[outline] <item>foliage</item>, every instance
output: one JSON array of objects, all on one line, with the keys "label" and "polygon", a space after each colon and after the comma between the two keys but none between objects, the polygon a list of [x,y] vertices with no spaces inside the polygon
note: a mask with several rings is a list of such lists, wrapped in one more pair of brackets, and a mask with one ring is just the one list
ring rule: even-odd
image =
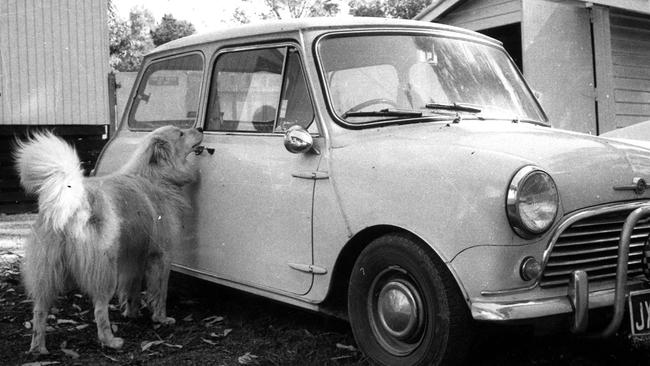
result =
[{"label": "foliage", "polygon": [[157,26],[156,28],[151,31],[151,35],[154,45],[158,46],[173,40],[194,34],[196,31],[194,26],[189,22],[175,19],[171,14],[165,14],[162,18],[161,22]]},{"label": "foliage", "polygon": [[404,19],[412,19],[421,11],[431,3],[431,0],[349,0],[350,14],[355,16],[399,18]]},{"label": "foliage", "polygon": [[253,0],[241,0],[241,4],[232,15],[233,21],[241,23],[249,23],[254,20],[281,19],[321,16],[332,16],[336,15],[340,12],[339,1],[335,0],[261,0],[257,1]]},{"label": "foliage", "polygon": [[156,24],[150,11],[142,8],[133,8],[129,14],[129,21],[122,19],[113,12],[112,17],[109,11],[109,41],[110,57],[109,62],[112,69],[116,71],[136,71],[140,66],[143,56],[154,47],[150,33],[151,28]]},{"label": "foliage", "polygon": [[177,20],[170,14],[165,14],[162,18],[160,23],[156,24],[154,17],[150,11],[141,7],[131,9],[128,20],[120,18],[112,3],[109,2],[108,14],[110,66],[113,71],[137,71],[145,54],[151,51],[154,47],[172,40],[195,33],[195,27],[187,21]]}]

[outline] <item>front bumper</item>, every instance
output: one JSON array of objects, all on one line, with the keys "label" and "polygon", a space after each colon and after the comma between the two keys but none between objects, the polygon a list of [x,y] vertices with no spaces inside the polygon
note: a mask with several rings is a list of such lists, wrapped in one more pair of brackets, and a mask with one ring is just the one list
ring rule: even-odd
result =
[{"label": "front bumper", "polygon": [[579,269],[572,272],[566,296],[559,296],[541,299],[520,301],[474,301],[471,305],[471,312],[474,319],[483,321],[500,322],[533,319],[562,314],[572,314],[573,318],[572,331],[576,333],[585,333],[588,323],[588,310],[613,305],[614,315],[606,328],[595,335],[606,337],[614,334],[619,328],[625,312],[627,294],[633,290],[644,288],[644,283],[629,284],[627,277],[628,261],[630,240],[635,224],[640,220],[650,215],[650,205],[644,205],[631,212],[625,220],[619,241],[616,272],[616,281],[614,289],[589,292],[589,279],[587,273]]}]

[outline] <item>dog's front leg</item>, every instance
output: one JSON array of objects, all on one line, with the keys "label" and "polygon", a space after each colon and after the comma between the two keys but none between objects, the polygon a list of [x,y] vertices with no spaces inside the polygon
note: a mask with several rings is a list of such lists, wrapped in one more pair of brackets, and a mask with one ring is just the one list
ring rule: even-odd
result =
[{"label": "dog's front leg", "polygon": [[49,354],[48,350],[47,350],[45,341],[46,329],[46,322],[50,303],[44,299],[40,298],[34,300],[33,317],[32,323],[33,329],[31,344],[30,349],[27,353],[40,354]]},{"label": "dog's front leg", "polygon": [[108,309],[109,300],[94,300],[94,310],[95,320],[97,325],[98,337],[102,345],[112,348],[117,349],[121,348],[124,342],[122,338],[114,337],[110,324]]}]

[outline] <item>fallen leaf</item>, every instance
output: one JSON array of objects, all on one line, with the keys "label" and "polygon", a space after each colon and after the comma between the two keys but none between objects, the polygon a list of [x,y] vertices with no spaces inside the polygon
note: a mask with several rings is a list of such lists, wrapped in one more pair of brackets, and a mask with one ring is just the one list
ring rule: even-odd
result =
[{"label": "fallen leaf", "polygon": [[80,356],[78,353],[70,349],[63,349],[62,347],[61,351],[68,356],[74,359],[78,359]]},{"label": "fallen leaf", "polygon": [[116,305],[110,304],[109,303],[109,307],[108,305],[110,311],[117,311],[118,309],[118,307]]},{"label": "fallen leaf", "polygon": [[76,326],[75,329],[78,330],[82,330],[88,327],[90,325],[88,324],[83,324]]},{"label": "fallen leaf", "polygon": [[356,352],[357,350],[354,346],[348,345],[344,345],[340,343],[337,343],[336,346],[338,349],[342,349],[347,350],[351,352]]},{"label": "fallen leaf", "polygon": [[183,348],[183,346],[178,344],[171,344],[166,342],[162,344],[164,345],[171,348],[179,348],[179,349]]},{"label": "fallen leaf", "polygon": [[249,352],[248,351],[245,355],[238,357],[238,362],[245,365],[248,364],[256,364],[260,363],[257,361],[258,356],[254,355]]},{"label": "fallen leaf", "polygon": [[26,321],[25,323],[24,321],[24,327],[27,329],[31,329],[32,327],[32,325],[30,321]]},{"label": "fallen leaf", "polygon": [[59,313],[60,311],[61,310],[56,307],[51,307],[50,312],[50,313],[55,315]]},{"label": "fallen leaf", "polygon": [[203,338],[201,338],[202,341],[209,344],[214,345],[218,344],[219,343]]},{"label": "fallen leaf", "polygon": [[74,294],[74,296],[78,298],[82,298],[84,296],[80,294]]},{"label": "fallen leaf", "polygon": [[143,352],[147,350],[153,346],[162,344],[165,341],[159,340],[155,341],[145,341],[141,342],[141,351]]},{"label": "fallen leaf", "polygon": [[191,314],[182,319],[183,321],[188,322],[193,321],[193,315]]},{"label": "fallen leaf", "polygon": [[118,327],[117,325],[113,323],[112,325],[111,323],[111,330],[114,332],[112,333],[116,333],[118,331]]},{"label": "fallen leaf", "polygon": [[47,320],[56,320],[56,316],[54,314],[50,314],[47,316]]},{"label": "fallen leaf", "polygon": [[73,325],[79,324],[75,321],[70,319],[58,319],[57,321],[57,325],[62,325],[66,324]]},{"label": "fallen leaf", "polygon": [[232,329],[226,329],[221,333],[216,333],[214,332],[210,334],[211,337],[220,338],[226,337],[226,336],[232,332]]},{"label": "fallen leaf", "polygon": [[45,366],[49,365],[60,364],[60,362],[56,361],[41,361],[37,362],[24,363],[20,366]]},{"label": "fallen leaf", "polygon": [[75,303],[73,305],[72,303],[73,310],[74,308],[77,312],[81,312],[82,310],[82,308],[78,305]]},{"label": "fallen leaf", "polygon": [[205,324],[205,326],[209,326],[219,322],[223,321],[224,318],[221,316],[212,316],[202,319],[202,320]]},{"label": "fallen leaf", "polygon": [[53,332],[57,330],[54,327],[50,326],[46,326],[46,332]]},{"label": "fallen leaf", "polygon": [[67,349],[67,341],[65,341],[61,343],[60,348],[63,353],[70,357],[74,359],[78,359],[80,357],[78,353],[70,349]]},{"label": "fallen leaf", "polygon": [[102,354],[103,356],[114,362],[120,362],[119,360],[113,357],[107,355],[103,353]]}]

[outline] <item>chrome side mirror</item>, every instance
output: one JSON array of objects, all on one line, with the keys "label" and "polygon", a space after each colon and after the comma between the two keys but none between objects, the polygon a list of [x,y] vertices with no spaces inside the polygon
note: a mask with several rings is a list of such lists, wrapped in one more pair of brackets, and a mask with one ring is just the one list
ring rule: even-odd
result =
[{"label": "chrome side mirror", "polygon": [[284,136],[284,145],[287,150],[292,153],[305,153],[310,151],[313,147],[313,139],[309,132],[306,131],[303,127],[298,125],[294,125],[287,129]]}]

